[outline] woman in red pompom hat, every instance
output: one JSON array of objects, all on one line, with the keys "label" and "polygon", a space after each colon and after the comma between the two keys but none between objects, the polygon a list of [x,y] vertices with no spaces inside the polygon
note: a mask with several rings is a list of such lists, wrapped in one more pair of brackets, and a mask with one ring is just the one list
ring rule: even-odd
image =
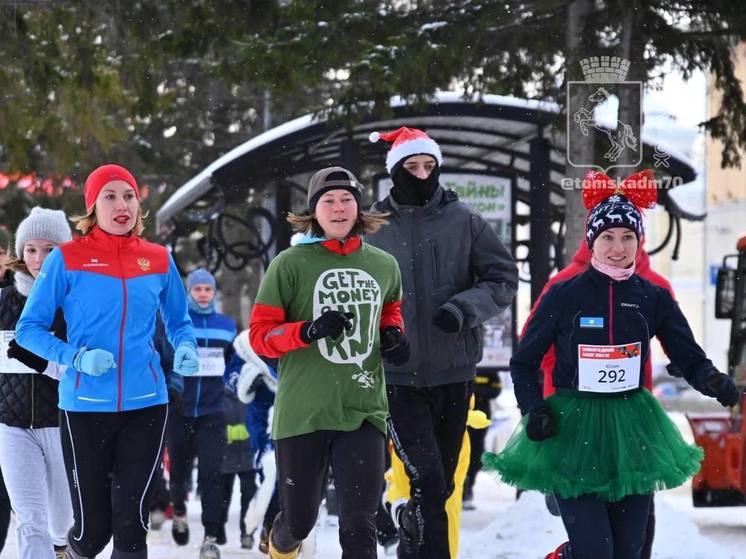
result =
[{"label": "woman in red pompom hat", "polygon": [[[484,454],[485,468],[495,470],[504,481],[523,489],[533,489],[555,496],[570,540],[547,557],[554,559],[639,559],[644,543],[649,510],[655,490],[679,486],[699,469],[703,450],[685,443],[677,429],[653,395],[644,388],[644,367],[651,337],[658,336],[671,360],[695,389],[728,407],[737,404],[741,395],[730,377],[718,371],[695,341],[688,324],[669,291],[637,275],[635,265],[643,232],[641,207],[650,207],[655,199],[653,174],[648,171],[632,176],[619,185],[597,172],[587,176],[583,199],[590,210],[586,222],[586,242],[592,254],[589,268],[581,274],[555,284],[544,294],[528,322],[518,348],[510,362],[516,397],[524,418],[501,454]],[[542,358],[552,345],[556,351],[552,379],[556,393],[544,399],[537,375]]]}]

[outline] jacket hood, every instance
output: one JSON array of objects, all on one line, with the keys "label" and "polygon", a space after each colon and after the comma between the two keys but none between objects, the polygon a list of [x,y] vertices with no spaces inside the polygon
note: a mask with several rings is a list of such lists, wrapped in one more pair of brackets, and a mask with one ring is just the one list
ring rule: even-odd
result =
[{"label": "jacket hood", "polygon": [[263,370],[268,368],[266,364],[260,359],[251,346],[249,340],[249,330],[247,329],[240,332],[233,341],[233,345],[238,355],[245,361],[254,363]]},{"label": "jacket hood", "polygon": [[[258,356],[250,345],[249,336],[249,330],[247,329],[239,333],[233,341],[233,345],[237,354],[245,363],[241,368],[241,378],[239,380],[239,399],[241,399],[240,392],[242,384],[247,387],[252,384],[255,378],[261,375],[267,388],[273,392],[276,392],[277,384],[277,372],[267,364]],[[248,404],[251,400],[246,401],[241,400]]]}]

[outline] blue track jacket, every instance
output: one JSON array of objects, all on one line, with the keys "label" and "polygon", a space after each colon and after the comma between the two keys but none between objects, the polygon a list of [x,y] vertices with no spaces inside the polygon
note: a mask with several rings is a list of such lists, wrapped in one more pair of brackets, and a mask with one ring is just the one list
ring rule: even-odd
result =
[{"label": "blue track jacket", "polygon": [[[114,412],[138,409],[166,403],[169,398],[159,356],[153,344],[157,310],[161,310],[169,340],[174,348],[185,342],[196,347],[194,331],[188,312],[186,293],[173,260],[165,248],[134,236],[122,237],[109,235],[95,226],[91,233],[55,248],[45,260],[16,328],[16,338],[19,344],[40,356],[68,367],[60,382],[59,408],[79,412]],[[97,377],[75,371],[72,364],[75,356],[82,347],[111,351],[117,366]],[[62,308],[68,327],[67,342],[60,341],[48,331],[58,307]]]},{"label": "blue track jacket", "polygon": [[[223,412],[223,397],[225,389],[223,376],[205,377],[197,376],[184,379],[183,406],[183,415],[189,417],[197,417],[219,412]],[[236,336],[237,330],[236,324],[231,318],[216,312],[204,314],[190,310],[189,314],[194,325],[198,348],[222,348],[225,362],[229,363],[234,351],[232,343]]]}]

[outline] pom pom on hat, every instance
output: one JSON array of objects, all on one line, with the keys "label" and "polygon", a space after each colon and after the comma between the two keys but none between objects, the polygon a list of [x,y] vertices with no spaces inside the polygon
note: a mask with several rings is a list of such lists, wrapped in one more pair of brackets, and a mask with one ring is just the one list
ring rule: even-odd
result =
[{"label": "pom pom on hat", "polygon": [[414,155],[430,155],[435,159],[439,166],[442,165],[443,159],[441,150],[437,143],[423,131],[415,128],[409,128],[404,126],[394,131],[385,133],[373,132],[369,135],[369,140],[374,143],[382,140],[393,143],[386,157],[386,168],[391,175],[395,166],[403,160]]},{"label": "pom pom on hat", "polygon": [[644,230],[642,209],[655,207],[657,195],[655,176],[649,168],[638,173],[631,175],[618,184],[607,175],[593,170],[588,172],[583,183],[583,202],[589,212],[586,218],[586,241],[590,249],[600,234],[607,229],[617,227],[626,228],[634,232],[639,240],[644,236]]}]

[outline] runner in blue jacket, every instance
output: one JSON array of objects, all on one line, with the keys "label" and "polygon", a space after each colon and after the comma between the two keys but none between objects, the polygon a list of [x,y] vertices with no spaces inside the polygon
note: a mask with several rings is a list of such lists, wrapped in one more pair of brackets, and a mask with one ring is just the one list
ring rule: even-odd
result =
[{"label": "runner in blue jacket", "polygon": [[226,423],[224,409],[224,392],[223,373],[232,353],[237,328],[233,319],[215,311],[216,282],[213,274],[200,267],[187,276],[189,314],[194,325],[201,371],[193,377],[185,379],[182,414],[175,414],[171,421],[168,447],[171,460],[170,489],[174,513],[171,536],[178,545],[187,545],[190,536],[187,518],[186,498],[195,454],[198,460],[198,485],[200,489],[202,510],[201,519],[204,529],[204,537],[199,557],[219,557],[219,546],[226,543],[223,513],[222,461],[226,446]]},{"label": "runner in blue jacket", "polygon": [[[46,260],[29,296],[16,329],[16,341],[31,352],[68,367],[60,381],[60,424],[65,462],[76,521],[68,536],[68,557],[96,557],[114,535],[113,559],[147,559],[146,535],[153,476],[161,454],[166,426],[168,396],[165,379],[153,342],[156,314],[161,309],[170,343],[175,348],[174,371],[185,376],[198,372],[196,341],[187,310],[187,300],[177,269],[166,248],[142,240],[143,220],[136,180],[125,168],[112,164],[99,167],[89,175],[84,188],[86,215],[73,219],[82,236],[53,250]],[[67,325],[67,341],[60,340],[48,332],[57,308],[62,308]]]}]

